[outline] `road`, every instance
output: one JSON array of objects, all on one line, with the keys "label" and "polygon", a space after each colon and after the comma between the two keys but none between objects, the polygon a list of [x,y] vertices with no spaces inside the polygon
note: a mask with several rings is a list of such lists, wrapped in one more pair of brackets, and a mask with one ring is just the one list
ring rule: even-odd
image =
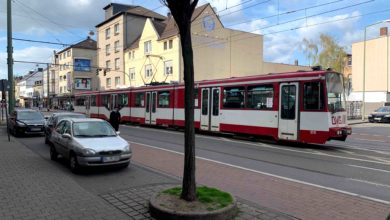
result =
[{"label": "road", "polygon": [[[390,205],[390,135],[390,124],[361,124],[353,126],[353,133],[346,142],[333,141],[325,145],[283,145],[267,142],[260,142],[238,137],[202,134],[196,134],[196,157],[209,161],[229,166],[233,168],[267,175],[307,186],[311,186],[361,198],[387,205]],[[184,136],[182,132],[166,129],[121,125],[121,136],[137,147],[141,146],[156,151],[161,151],[183,153]],[[84,175],[74,176],[75,180],[81,185],[98,194],[120,190],[130,179],[134,186],[145,184],[153,184],[154,179],[137,179],[138,176],[150,171],[140,166],[132,166],[127,170],[109,170],[103,175],[94,172]],[[44,143],[42,137],[23,137],[19,140],[44,159],[49,160],[48,148]],[[262,205],[256,198],[244,193],[240,195],[238,191],[240,197]],[[69,172],[63,162],[55,165],[65,172]],[[256,186],[252,187],[246,190],[256,190]],[[172,179],[166,179],[167,183],[171,183]],[[294,216],[305,218],[292,212]]]}]

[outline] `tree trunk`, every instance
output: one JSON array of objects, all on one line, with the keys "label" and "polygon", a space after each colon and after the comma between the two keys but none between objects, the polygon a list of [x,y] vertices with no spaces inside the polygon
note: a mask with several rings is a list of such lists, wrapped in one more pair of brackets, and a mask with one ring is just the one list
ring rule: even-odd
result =
[{"label": "tree trunk", "polygon": [[190,23],[180,34],[183,55],[184,69],[185,95],[185,153],[184,168],[181,198],[187,201],[192,201],[196,200],[196,191],[195,168],[195,143],[194,120],[194,75],[193,58],[193,54],[191,38],[191,28]]}]

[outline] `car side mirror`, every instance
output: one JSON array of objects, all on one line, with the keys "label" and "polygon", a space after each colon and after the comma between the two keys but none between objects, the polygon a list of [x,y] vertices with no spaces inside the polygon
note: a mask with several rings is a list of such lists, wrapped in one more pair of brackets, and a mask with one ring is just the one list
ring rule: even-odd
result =
[{"label": "car side mirror", "polygon": [[67,133],[63,133],[65,134],[62,134],[62,138],[69,139],[71,139],[71,135]]},{"label": "car side mirror", "polygon": [[44,116],[44,119],[47,120],[50,118],[48,116]]},{"label": "car side mirror", "polygon": [[119,135],[120,135],[120,131],[116,131],[116,134]]}]

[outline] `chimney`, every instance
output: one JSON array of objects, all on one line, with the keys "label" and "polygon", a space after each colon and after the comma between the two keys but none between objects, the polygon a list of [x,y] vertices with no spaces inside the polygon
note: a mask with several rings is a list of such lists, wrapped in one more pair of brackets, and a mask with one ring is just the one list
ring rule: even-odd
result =
[{"label": "chimney", "polygon": [[380,36],[388,36],[388,27],[381,27],[380,30]]},{"label": "chimney", "polygon": [[298,60],[297,59],[294,61],[294,65],[297,66],[298,66]]}]

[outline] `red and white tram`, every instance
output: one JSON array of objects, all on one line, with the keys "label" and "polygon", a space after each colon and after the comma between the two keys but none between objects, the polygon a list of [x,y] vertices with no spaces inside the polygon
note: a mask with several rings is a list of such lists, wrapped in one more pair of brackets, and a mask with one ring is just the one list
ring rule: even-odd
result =
[{"label": "red and white tram", "polygon": [[[347,124],[347,114],[345,108],[345,98],[342,75],[331,71],[313,71],[311,72],[295,72],[213,80],[200,81],[195,83],[195,128],[206,131],[236,133],[273,137],[276,140],[282,140],[306,143],[315,143],[322,144],[329,140],[345,140],[352,130]],[[184,84],[170,84],[121,89],[98,92],[96,91],[76,94],[75,111],[97,118],[108,119],[111,109],[119,107],[123,122],[128,122],[148,125],[184,127]]]}]

